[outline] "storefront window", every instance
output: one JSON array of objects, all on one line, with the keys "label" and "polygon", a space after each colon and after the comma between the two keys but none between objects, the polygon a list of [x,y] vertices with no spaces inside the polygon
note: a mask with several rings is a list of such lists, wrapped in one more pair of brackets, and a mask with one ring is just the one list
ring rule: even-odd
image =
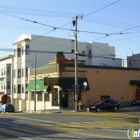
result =
[{"label": "storefront window", "polygon": [[31,92],[31,101],[35,100],[34,99],[34,92]]},{"label": "storefront window", "polygon": [[52,94],[52,106],[58,106],[58,94]]},{"label": "storefront window", "polygon": [[49,95],[50,94],[44,94],[44,99],[45,101],[49,101],[50,100]]},{"label": "storefront window", "polygon": [[38,97],[37,95],[37,101],[42,101],[42,93],[40,92],[37,93]]}]

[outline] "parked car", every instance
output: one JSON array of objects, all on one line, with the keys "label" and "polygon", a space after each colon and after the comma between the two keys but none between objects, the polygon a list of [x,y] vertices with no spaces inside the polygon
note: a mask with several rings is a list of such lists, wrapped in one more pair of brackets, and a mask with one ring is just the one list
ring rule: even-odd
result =
[{"label": "parked car", "polygon": [[139,98],[135,100],[133,100],[131,104],[134,105],[140,105],[140,98]]},{"label": "parked car", "polygon": [[6,113],[7,112],[15,112],[14,106],[11,104],[4,104],[0,106],[0,114],[2,112]]},{"label": "parked car", "polygon": [[113,109],[115,112],[120,106],[120,105],[119,101],[118,101],[114,99],[103,99],[105,100],[101,100],[97,102],[92,105],[88,106],[87,109],[89,111],[93,111],[100,112],[102,110],[109,110]]}]

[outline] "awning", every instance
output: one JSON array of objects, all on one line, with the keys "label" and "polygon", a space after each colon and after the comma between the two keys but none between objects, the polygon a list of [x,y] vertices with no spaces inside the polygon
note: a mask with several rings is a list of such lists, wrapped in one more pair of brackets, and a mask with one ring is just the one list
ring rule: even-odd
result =
[{"label": "awning", "polygon": [[[57,85],[61,87],[63,91],[64,90],[74,90],[75,88],[75,77],[65,77],[53,78],[49,78],[45,77],[44,80],[44,85],[50,86],[54,86]],[[78,89],[81,90],[87,90],[91,89],[89,87],[88,81],[86,77],[79,77],[78,80]]]},{"label": "awning", "polygon": [[1,95],[0,96],[0,102],[4,102],[3,103],[7,102],[7,94],[3,94]]},{"label": "awning", "polygon": [[140,85],[140,80],[130,80],[130,84],[133,85]]},{"label": "awning", "polygon": [[[74,90],[75,88],[75,77],[60,77],[59,80],[60,88],[61,86],[62,90]],[[79,77],[78,80],[78,89],[81,90],[89,90],[90,89],[89,86],[88,81],[86,77]]]},{"label": "awning", "polygon": [[[36,91],[42,91],[42,92],[47,90],[48,86],[44,86],[44,82],[43,79],[37,79],[36,82]],[[30,81],[26,89],[26,91],[35,91],[35,80],[30,80]]]}]

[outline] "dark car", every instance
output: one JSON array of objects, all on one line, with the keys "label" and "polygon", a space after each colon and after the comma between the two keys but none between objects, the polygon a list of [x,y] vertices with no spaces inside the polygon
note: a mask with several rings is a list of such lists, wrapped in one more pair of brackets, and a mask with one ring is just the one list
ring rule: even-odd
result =
[{"label": "dark car", "polygon": [[105,100],[101,100],[92,105],[88,106],[87,109],[87,110],[92,111],[100,112],[102,110],[109,110],[113,109],[115,112],[120,106],[120,105],[119,101],[118,101],[114,99],[103,99]]},{"label": "dark car", "polygon": [[137,99],[133,101],[132,100],[132,105],[140,105],[140,98]]},{"label": "dark car", "polygon": [[14,106],[11,104],[4,104],[0,106],[0,114],[2,112],[6,113],[7,112],[15,112]]}]

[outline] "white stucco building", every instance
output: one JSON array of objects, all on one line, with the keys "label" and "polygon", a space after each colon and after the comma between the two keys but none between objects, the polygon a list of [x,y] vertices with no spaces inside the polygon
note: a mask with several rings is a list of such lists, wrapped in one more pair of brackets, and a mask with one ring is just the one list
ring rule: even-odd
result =
[{"label": "white stucco building", "polygon": [[[26,108],[26,101],[27,97],[26,90],[25,90],[28,83],[28,68],[34,68],[35,61],[35,51],[36,53],[36,67],[38,67],[42,66],[55,58],[56,53],[51,53],[54,52],[58,52],[63,51],[67,59],[72,60],[70,59],[74,59],[74,55],[72,52],[74,51],[75,41],[71,39],[68,39],[51,37],[43,36],[31,35],[24,34],[26,35],[22,35],[13,43],[14,49],[14,80],[13,84],[14,86],[13,95],[15,108],[18,110],[25,110]],[[115,56],[115,47],[110,46],[109,47],[107,43],[102,43],[88,42],[90,43],[82,42],[78,42],[78,53],[86,56],[82,57],[84,56],[78,56],[78,60],[79,62],[83,62],[87,65],[93,65],[112,66],[116,66],[121,67],[121,59],[116,59]]]},{"label": "white stucco building", "polygon": [[13,91],[13,87],[12,89],[13,85],[12,86],[13,82],[13,55],[6,55],[8,56],[1,57],[0,60],[0,102],[3,103],[4,103],[5,98],[4,100],[3,96],[7,95],[6,96],[7,103],[13,103],[13,96],[12,98],[13,94],[12,95]]}]

